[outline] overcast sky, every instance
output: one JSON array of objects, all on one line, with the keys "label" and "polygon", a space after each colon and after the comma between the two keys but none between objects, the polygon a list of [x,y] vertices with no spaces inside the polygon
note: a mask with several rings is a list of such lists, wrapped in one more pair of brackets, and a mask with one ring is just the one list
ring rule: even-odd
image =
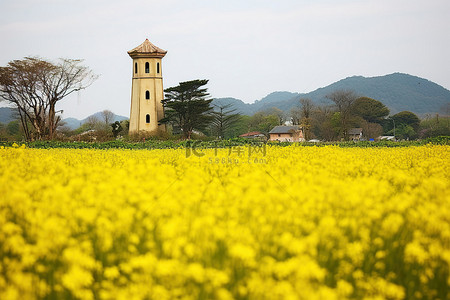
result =
[{"label": "overcast sky", "polygon": [[196,79],[209,79],[209,91],[213,98],[234,97],[250,103],[275,91],[309,92],[352,75],[379,76],[397,72],[407,73],[431,80],[450,89],[450,0],[309,0],[229,0],[225,1],[207,0],[104,0],[0,0],[0,65],[5,66],[9,61],[27,56],[38,56],[54,60],[58,58],[81,58],[100,78],[88,89],[61,102],[58,109],[64,109],[64,117],[82,118],[107,108],[117,114],[129,116],[131,86],[132,62],[127,52],[148,38],[152,43],[168,52],[163,61],[164,88],[175,86],[178,82]]}]

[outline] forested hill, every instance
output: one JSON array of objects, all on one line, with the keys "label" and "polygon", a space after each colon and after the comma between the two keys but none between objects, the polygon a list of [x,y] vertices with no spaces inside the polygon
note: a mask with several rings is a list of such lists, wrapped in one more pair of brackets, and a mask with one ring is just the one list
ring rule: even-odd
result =
[{"label": "forested hill", "polygon": [[8,107],[0,107],[0,123],[2,123],[6,124],[17,119],[18,118],[18,114],[14,111],[16,110]]},{"label": "forested hill", "polygon": [[[406,74],[398,73],[388,75],[368,78],[360,76],[355,76],[344,79],[327,86],[305,94],[286,92],[274,92],[260,100],[250,104],[234,98],[219,98],[214,100],[212,104],[232,104],[236,111],[242,114],[251,115],[256,112],[276,107],[288,113],[292,107],[299,106],[299,98],[309,98],[317,104],[323,105],[332,103],[325,96],[336,90],[343,89],[347,89],[354,90],[358,95],[365,96],[378,100],[385,104],[391,110],[391,115],[401,111],[410,111],[422,116],[428,113],[439,113],[445,115],[450,115],[450,91],[437,84],[422,78]],[[14,113],[14,109],[4,107],[0,107],[0,122],[5,124],[17,118]],[[69,118],[64,120],[69,127],[75,128],[85,121]],[[125,117],[118,116],[118,120],[127,119]]]},{"label": "forested hill", "polygon": [[434,113],[449,114],[450,106],[450,91],[439,85],[428,80],[407,74],[397,73],[388,75],[368,78],[361,76],[355,76],[344,79],[309,93],[303,94],[284,92],[275,92],[262,99],[251,104],[244,103],[240,100],[232,98],[221,98],[214,100],[214,103],[232,103],[239,113],[250,115],[258,111],[276,107],[287,112],[293,107],[299,105],[299,98],[309,98],[317,104],[332,104],[329,100],[324,97],[335,90],[344,89],[354,90],[359,95],[369,97],[380,101],[390,108],[392,114],[406,110],[421,115],[428,113]]}]

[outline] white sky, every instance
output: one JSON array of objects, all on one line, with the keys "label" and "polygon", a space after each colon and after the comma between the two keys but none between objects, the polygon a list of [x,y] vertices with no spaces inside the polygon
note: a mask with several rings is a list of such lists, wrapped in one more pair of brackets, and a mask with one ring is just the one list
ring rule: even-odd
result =
[{"label": "white sky", "polygon": [[0,65],[5,66],[9,61],[27,56],[38,56],[53,60],[60,57],[85,59],[85,64],[102,76],[90,87],[78,95],[62,100],[59,109],[64,109],[64,117],[83,118],[100,110],[109,109],[117,114],[129,116],[132,64],[127,51],[139,45],[148,37],[153,44],[169,52],[163,60],[164,88],[176,85],[182,81],[197,79],[209,79],[209,90],[213,98],[234,97],[250,103],[275,91],[308,92],[353,75],[376,76],[401,72],[428,79],[450,89],[450,0],[280,0],[276,1],[258,0],[183,0],[0,0]]}]

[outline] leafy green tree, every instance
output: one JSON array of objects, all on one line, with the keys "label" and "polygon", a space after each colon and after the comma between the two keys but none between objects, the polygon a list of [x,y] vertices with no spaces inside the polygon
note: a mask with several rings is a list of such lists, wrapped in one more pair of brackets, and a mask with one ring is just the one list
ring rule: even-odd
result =
[{"label": "leafy green tree", "polygon": [[386,134],[391,135],[395,135],[397,138],[410,140],[418,137],[418,132],[420,124],[420,120],[417,115],[411,112],[407,111],[402,111],[385,120],[384,126],[384,130]]},{"label": "leafy green tree", "polygon": [[267,136],[268,136],[269,131],[273,129],[273,127],[278,126],[280,121],[279,116],[274,114],[267,114],[267,112],[258,112],[251,116],[251,117],[249,121],[249,131],[259,131]]},{"label": "leafy green tree", "polygon": [[389,115],[389,110],[384,104],[377,100],[371,98],[365,97],[361,97],[356,99],[352,106],[353,114],[362,118],[366,121],[372,123],[376,123],[381,124],[384,119]]},{"label": "leafy green tree", "polygon": [[335,112],[331,115],[330,124],[331,122],[332,129],[336,135],[338,137],[343,135],[343,130],[341,118],[342,119],[341,115],[342,116],[340,112]]},{"label": "leafy green tree", "polygon": [[122,134],[122,135],[126,135],[124,136],[128,135],[129,129],[129,120],[122,120],[124,121],[120,121],[120,123],[122,127],[124,130]]},{"label": "leafy green tree", "polygon": [[232,137],[235,137],[240,135],[251,131],[250,123],[251,117],[246,115],[240,115],[240,117],[233,126],[231,130],[230,130]]},{"label": "leafy green tree", "polygon": [[396,126],[400,126],[401,124],[410,126],[416,131],[419,129],[420,121],[419,117],[413,113],[408,111],[402,111],[392,116],[392,118],[395,122]]},{"label": "leafy green tree", "polygon": [[[398,126],[396,126],[396,131],[395,136],[399,139],[407,140],[411,140],[417,138],[417,134],[413,127],[409,125],[405,124],[401,124]],[[391,131],[389,132],[393,134],[393,131]]]},{"label": "leafy green tree", "polygon": [[437,113],[435,117],[427,116],[426,119],[422,120],[420,125],[419,136],[420,138],[424,138],[442,136],[450,136],[450,117],[443,117],[438,114]]},{"label": "leafy green tree", "polygon": [[0,123],[0,140],[15,140],[15,141],[24,139],[23,138],[22,129],[20,125],[20,121],[19,120],[16,120],[12,121],[7,124]]},{"label": "leafy green tree", "polygon": [[212,99],[208,99],[209,94],[204,86],[208,83],[208,80],[191,80],[193,81],[180,82],[178,86],[172,87],[165,89],[165,98],[162,102],[165,110],[165,114],[164,118],[160,120],[160,123],[168,123],[182,131],[183,134],[186,139],[190,139],[194,130],[203,131],[206,129],[213,119],[211,112],[212,108],[211,105]]},{"label": "leafy green tree", "polygon": [[[417,132],[418,134],[420,124],[420,120],[417,115],[411,112],[407,111],[402,111],[384,120],[383,120],[382,124],[384,133],[388,135],[394,135],[401,139],[409,139],[418,137]],[[411,130],[405,128],[406,125],[410,126],[416,134],[407,133],[406,135],[401,132],[405,130],[409,132]]]},{"label": "leafy green tree", "polygon": [[119,121],[115,121],[115,122],[111,124],[112,130],[112,131],[114,138],[117,138],[118,134],[123,130],[121,123]]}]

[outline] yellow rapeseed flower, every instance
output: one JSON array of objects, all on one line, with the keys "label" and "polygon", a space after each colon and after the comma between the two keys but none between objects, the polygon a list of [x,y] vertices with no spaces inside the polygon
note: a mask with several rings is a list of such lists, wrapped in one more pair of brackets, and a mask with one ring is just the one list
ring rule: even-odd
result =
[{"label": "yellow rapeseed flower", "polygon": [[225,149],[198,149],[204,156],[186,155],[186,149],[146,150],[108,150],[30,149],[16,144],[11,147],[0,147],[0,299],[307,299],[448,299],[450,295],[450,181],[449,146],[427,146],[398,148],[374,148],[304,147],[293,145],[288,147],[268,146],[264,154],[245,147]]}]

